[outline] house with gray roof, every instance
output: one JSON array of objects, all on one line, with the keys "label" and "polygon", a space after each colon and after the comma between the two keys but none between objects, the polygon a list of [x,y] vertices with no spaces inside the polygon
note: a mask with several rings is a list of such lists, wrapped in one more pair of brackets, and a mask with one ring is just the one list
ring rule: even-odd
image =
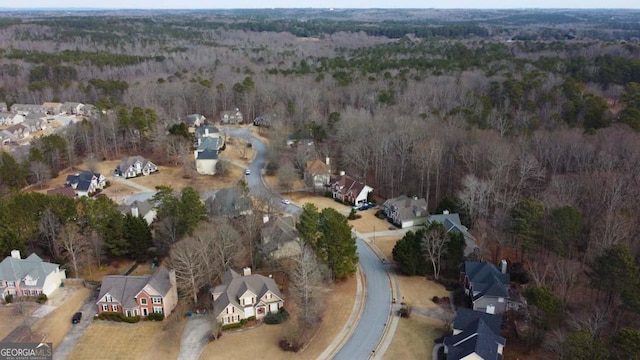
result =
[{"label": "house with gray roof", "polygon": [[200,146],[205,138],[212,138],[216,139],[217,143],[218,149],[223,146],[224,141],[221,137],[220,131],[216,127],[208,125],[198,126],[194,131],[194,135],[196,143],[196,146]]},{"label": "house with gray roof", "polygon": [[268,215],[264,215],[263,220],[263,224],[261,228],[261,249],[263,253],[271,259],[277,260],[296,256],[302,253],[302,245],[299,234],[295,226],[296,220],[291,216],[277,216],[271,219]]},{"label": "house with gray roof", "polygon": [[81,115],[83,112],[84,104],[76,102],[64,102],[61,107],[61,111],[65,112],[70,115]]},{"label": "house with gray roof", "polygon": [[257,117],[253,120],[253,125],[255,126],[266,127],[268,128],[272,126],[277,119],[277,116],[274,114],[264,114]]},{"label": "house with gray roof", "polygon": [[216,172],[216,166],[218,159],[218,153],[225,141],[220,137],[204,137],[199,140],[199,144],[194,152],[196,166],[196,170],[199,174],[208,175],[214,175]]},{"label": "house with gray roof", "polygon": [[203,115],[199,114],[190,114],[185,117],[184,122],[189,128],[189,131],[192,132],[198,127],[204,124],[204,123],[206,119]]},{"label": "house with gray roof", "polygon": [[130,178],[142,175],[146,176],[159,170],[154,163],[147,159],[141,156],[133,156],[124,158],[114,170],[114,176],[121,176],[125,178]]},{"label": "house with gray roof", "polygon": [[118,206],[118,208],[123,215],[130,214],[135,217],[141,216],[150,226],[157,216],[157,212],[153,205],[147,200],[141,201],[136,200],[129,204],[123,204]]},{"label": "house with gray roof", "polygon": [[222,216],[230,218],[236,218],[245,215],[251,215],[253,212],[253,204],[251,198],[245,194],[237,187],[221,189],[205,200],[205,205],[209,216],[213,217]]},{"label": "house with gray roof", "polygon": [[79,173],[72,175],[67,176],[65,185],[71,187],[75,190],[78,197],[88,196],[94,193],[99,189],[103,189],[106,185],[106,178],[102,175],[98,173],[94,173],[90,171],[84,171]]},{"label": "house with gray roof", "polygon": [[17,113],[25,115],[29,113],[33,113],[46,114],[46,109],[44,106],[35,104],[13,104],[11,107],[11,111],[15,113]]},{"label": "house with gray roof", "polygon": [[427,226],[434,222],[437,222],[443,224],[447,232],[455,231],[463,234],[465,240],[465,244],[464,255],[468,257],[480,250],[479,249],[475,242],[474,238],[469,231],[467,227],[461,224],[460,218],[458,213],[451,213],[447,210],[443,210],[443,214],[434,214],[429,216],[427,220]]},{"label": "house with gray roof", "polygon": [[404,228],[421,225],[424,225],[427,221],[428,216],[427,203],[424,198],[419,198],[415,196],[411,197],[404,195],[402,195],[396,198],[389,199],[383,203],[383,212],[390,222],[399,227]]},{"label": "house with gray roof", "polygon": [[465,294],[470,300],[473,305],[473,310],[482,311],[491,314],[501,314],[506,311],[509,294],[510,280],[510,276],[506,271],[506,262],[501,269],[491,263],[466,261],[461,266],[461,283],[465,290]]},{"label": "house with gray roof", "polygon": [[60,269],[60,265],[52,263],[45,262],[34,253],[30,254],[26,259],[22,259],[19,250],[12,250],[11,255],[5,258],[0,264],[0,295],[3,301],[7,295],[11,295],[15,297],[26,296],[38,296],[42,294],[49,296],[60,287],[66,277],[65,270]]},{"label": "house with gray roof", "polygon": [[138,316],[145,317],[152,313],[160,313],[167,317],[177,305],[177,290],[175,274],[175,270],[171,270],[160,266],[152,275],[136,276],[128,276],[110,275],[103,278],[97,305],[98,315],[106,312],[119,313],[127,317]]},{"label": "house with gray roof", "polygon": [[454,321],[454,331],[452,335],[444,339],[446,359],[451,360],[473,359],[494,360],[502,360],[504,347],[507,340],[500,336],[500,331],[501,317],[496,315],[487,314],[476,311],[460,308]]},{"label": "house with gray roof", "polygon": [[247,319],[254,316],[258,319],[262,319],[269,313],[276,313],[279,309],[283,307],[284,299],[273,278],[251,273],[251,268],[243,268],[243,275],[241,275],[230,268],[222,277],[222,284],[217,286],[211,290],[211,293],[214,304],[214,315],[218,321],[224,325],[228,324],[237,323],[243,319]]},{"label": "house with gray roof", "polygon": [[234,108],[236,109],[232,111],[222,111],[220,114],[220,120],[222,124],[239,124],[243,123],[243,116],[241,112],[240,112],[238,108]]}]

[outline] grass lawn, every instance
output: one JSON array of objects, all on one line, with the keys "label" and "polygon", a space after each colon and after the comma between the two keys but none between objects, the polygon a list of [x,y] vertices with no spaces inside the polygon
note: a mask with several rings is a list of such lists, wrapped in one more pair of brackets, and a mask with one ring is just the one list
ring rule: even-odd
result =
[{"label": "grass lawn", "polygon": [[306,192],[293,192],[284,195],[297,205],[302,206],[306,203],[312,203],[316,205],[319,210],[329,207],[334,209],[342,213],[344,212],[348,213],[351,207],[342,204],[330,198]]},{"label": "grass lawn", "polygon": [[394,235],[390,236],[376,236],[374,241],[372,236],[370,239],[373,243],[387,258],[389,262],[393,261],[393,257],[392,254],[393,248],[398,240],[399,240],[403,237],[399,235]]},{"label": "grass lawn", "polygon": [[399,283],[401,295],[404,297],[404,301],[413,306],[424,308],[438,308],[439,306],[432,301],[433,296],[448,296],[449,292],[440,284],[427,279],[422,276],[407,276],[398,274],[397,276]]},{"label": "grass lawn", "polygon": [[[0,304],[0,317],[3,321],[0,321],[0,340],[4,339],[8,335],[16,328],[22,324],[22,316],[18,315],[15,304]],[[38,308],[38,306],[35,302],[25,304],[24,309],[26,314],[30,314]]]},{"label": "grass lawn", "polygon": [[62,340],[71,327],[71,319],[74,313],[80,310],[85,301],[90,295],[89,289],[82,287],[78,287],[74,292],[69,295],[58,307],[49,314],[35,323],[32,328],[34,335],[34,340],[53,343],[54,349]]},{"label": "grass lawn", "polygon": [[370,233],[389,230],[391,228],[395,230],[396,228],[388,222],[375,216],[376,211],[377,212],[378,208],[374,208],[363,211],[357,211],[357,214],[362,217],[359,219],[349,221],[349,224],[352,225],[355,230],[361,233]]},{"label": "grass lawn", "polygon": [[[142,321],[135,324],[119,323],[106,321],[94,320],[69,356],[70,360],[76,359],[81,360],[87,359],[98,360],[102,359],[109,360],[150,358],[148,353],[151,349],[155,355],[161,354],[160,357],[154,357],[154,359],[160,358],[165,359],[174,359],[178,356],[176,351],[171,354],[157,351],[157,342],[163,330],[164,322],[148,321]],[[178,333],[174,335],[178,338],[178,345],[176,346],[179,352],[179,340],[181,335]]]},{"label": "grass lawn", "polygon": [[391,360],[400,359],[432,359],[432,351],[435,344],[434,340],[444,334],[444,325],[441,321],[426,317],[421,316],[414,313],[409,319],[401,318],[391,343],[383,358]]},{"label": "grass lawn", "polygon": [[286,329],[286,324],[274,325],[263,325],[245,332],[233,333],[226,333],[218,340],[211,342],[206,346],[201,359],[308,359],[316,359],[328,346],[335,338],[345,325],[351,313],[355,297],[356,285],[356,278],[352,277],[346,281],[336,284],[326,299],[323,320],[317,332],[305,350],[298,353],[284,352],[278,347],[278,342]]}]

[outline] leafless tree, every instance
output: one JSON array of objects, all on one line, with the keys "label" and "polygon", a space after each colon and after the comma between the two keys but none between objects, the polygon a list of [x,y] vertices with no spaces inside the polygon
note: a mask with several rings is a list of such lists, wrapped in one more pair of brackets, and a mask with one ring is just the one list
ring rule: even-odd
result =
[{"label": "leafless tree", "polygon": [[434,279],[438,281],[441,268],[441,261],[442,257],[446,252],[446,248],[445,246],[448,240],[445,228],[442,226],[435,226],[427,229],[421,241],[421,248],[427,260],[431,262],[433,270]]},{"label": "leafless tree", "polygon": [[539,253],[535,254],[530,254],[529,257],[530,260],[529,265],[529,274],[536,286],[542,286],[548,284],[548,277],[552,269],[553,265],[555,259],[551,259],[551,255],[547,253]]},{"label": "leafless tree", "polygon": [[104,254],[104,240],[101,234],[94,230],[92,230],[87,234],[86,234],[88,241],[91,254],[96,263],[97,266],[100,267],[103,254]]},{"label": "leafless tree", "polygon": [[553,287],[559,292],[561,301],[565,309],[567,305],[571,291],[578,283],[580,272],[581,274],[580,264],[571,260],[563,260],[557,259],[553,263],[552,271],[553,279]]},{"label": "leafless tree", "polygon": [[595,338],[599,338],[602,330],[609,322],[611,318],[611,308],[599,304],[590,309],[584,309],[580,313],[571,315],[570,324],[577,330],[587,330]]},{"label": "leafless tree", "polygon": [[61,251],[61,252],[71,263],[75,277],[78,277],[79,273],[79,267],[85,262],[88,248],[89,246],[87,239],[79,233],[78,225],[72,224],[66,224],[62,227],[57,240],[57,245]]},{"label": "leafless tree", "polygon": [[322,309],[321,302],[327,290],[322,283],[322,274],[320,270],[318,262],[312,249],[307,245],[303,245],[301,254],[294,258],[294,262],[290,272],[290,277],[291,283],[289,288],[291,300],[294,301],[298,309],[298,319],[308,326],[314,327],[320,320],[320,313]]},{"label": "leafless tree", "polygon": [[278,175],[279,185],[286,191],[291,191],[293,187],[295,182],[299,177],[299,176],[294,167],[289,163],[285,163],[278,171]]},{"label": "leafless tree", "polygon": [[161,253],[166,253],[173,245],[179,241],[178,226],[177,219],[172,216],[168,216],[160,221],[157,225],[154,240],[155,244],[159,249]]},{"label": "leafless tree", "polygon": [[222,217],[218,217],[211,220],[212,225],[215,229],[214,238],[212,244],[213,248],[212,252],[215,263],[215,268],[221,273],[229,269],[241,252],[242,248],[242,239],[239,233],[230,223],[227,218]]},{"label": "leafless tree", "polygon": [[489,211],[490,201],[489,196],[492,192],[492,188],[490,183],[484,180],[478,178],[470,173],[464,177],[463,184],[463,190],[457,195],[463,205],[466,209],[473,224],[476,218],[489,215]]},{"label": "leafless tree", "polygon": [[57,239],[62,225],[59,219],[53,211],[49,207],[43,211],[43,212],[38,225],[40,232],[42,236],[47,242],[47,246],[49,250],[50,254],[52,254],[54,258],[58,258],[60,255],[60,250],[57,244]]},{"label": "leafless tree", "polygon": [[170,252],[169,257],[169,264],[171,268],[175,270],[176,274],[177,285],[183,294],[193,300],[194,305],[198,304],[198,293],[202,287],[207,284],[207,277],[203,269],[203,258],[201,251],[200,244],[192,238],[187,238],[175,243]]},{"label": "leafless tree", "polygon": [[45,182],[51,178],[51,170],[47,165],[43,163],[38,161],[33,161],[35,162],[31,162],[29,167],[31,172],[35,178],[37,184],[39,184],[41,189],[43,188]]}]

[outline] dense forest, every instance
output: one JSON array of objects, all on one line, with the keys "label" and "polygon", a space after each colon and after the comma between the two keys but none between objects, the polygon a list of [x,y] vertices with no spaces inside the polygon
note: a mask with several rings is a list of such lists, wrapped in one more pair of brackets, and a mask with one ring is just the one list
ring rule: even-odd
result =
[{"label": "dense forest", "polygon": [[[88,156],[94,159],[115,159],[143,151],[175,165],[189,152],[189,136],[176,124],[188,114],[197,113],[215,120],[221,111],[239,108],[248,122],[262,114],[275,114],[278,120],[270,127],[269,169],[290,168],[281,162],[286,137],[313,138],[321,158],[330,157],[336,166],[375,187],[375,195],[383,199],[405,194],[425,197],[432,211],[444,208],[459,212],[479,242],[484,260],[497,262],[506,248],[516,249],[514,261],[528,264],[532,305],[539,307],[527,345],[554,358],[577,359],[638,358],[640,338],[640,240],[640,191],[640,30],[640,12],[629,10],[307,10],[272,10],[88,12],[0,12],[0,101],[8,104],[71,101],[95,104],[103,114],[70,127],[66,132],[37,139],[27,153],[3,153],[0,163],[2,247],[4,253],[17,244],[35,243],[47,248],[47,238],[37,240],[47,200],[17,194],[24,185],[38,182]],[[30,209],[17,204],[29,200],[40,210],[16,220],[14,209]],[[107,238],[114,251],[135,253],[135,249],[120,249],[116,238]]]}]

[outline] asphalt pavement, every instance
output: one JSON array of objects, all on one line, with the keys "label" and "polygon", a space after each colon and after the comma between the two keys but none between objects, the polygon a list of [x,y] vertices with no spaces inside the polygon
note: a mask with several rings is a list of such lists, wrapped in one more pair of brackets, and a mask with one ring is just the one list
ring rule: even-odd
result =
[{"label": "asphalt pavement", "polygon": [[[72,326],[58,346],[54,349],[53,360],[62,360],[67,358],[80,339],[84,334],[91,323],[92,322],[97,311],[96,303],[99,292],[99,288],[95,287],[92,291],[91,296],[88,297],[81,309],[82,314],[82,318],[80,322],[72,325]],[[71,321],[70,317],[67,321]]]}]

